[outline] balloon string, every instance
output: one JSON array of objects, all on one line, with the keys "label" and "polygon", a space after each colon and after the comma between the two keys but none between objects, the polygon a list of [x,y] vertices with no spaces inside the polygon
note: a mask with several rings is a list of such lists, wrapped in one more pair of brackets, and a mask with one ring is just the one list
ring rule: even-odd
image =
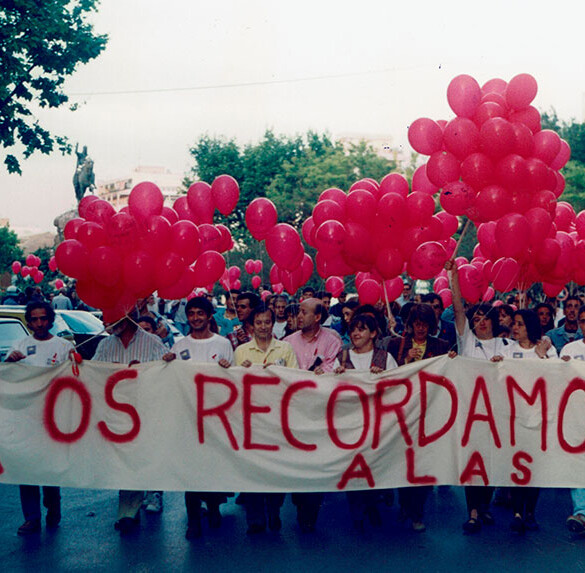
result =
[{"label": "balloon string", "polygon": [[470,224],[470,219],[467,219],[455,248],[453,253],[451,257],[453,260],[456,256],[458,251],[464,237]]}]

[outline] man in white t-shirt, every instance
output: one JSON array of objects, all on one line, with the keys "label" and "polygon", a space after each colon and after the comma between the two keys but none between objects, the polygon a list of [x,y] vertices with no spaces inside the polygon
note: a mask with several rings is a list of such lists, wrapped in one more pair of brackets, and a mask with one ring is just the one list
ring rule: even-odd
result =
[{"label": "man in white t-shirt", "polygon": [[287,298],[283,295],[276,295],[274,298],[274,308],[275,320],[273,328],[273,333],[276,338],[280,340],[284,338],[287,324],[286,314]]},{"label": "man in white t-shirt", "polygon": [[[195,297],[188,302],[185,309],[186,316],[190,327],[189,335],[175,343],[170,352],[163,356],[163,360],[169,362],[177,358],[184,360],[207,363],[215,362],[226,369],[234,363],[234,355],[232,345],[229,340],[212,332],[210,328],[210,322],[214,314],[215,310],[211,302],[204,297]],[[222,518],[219,509],[220,504],[225,502],[226,494],[218,492],[185,492],[185,501],[188,519],[188,525],[185,537],[190,540],[202,536],[201,515],[201,502],[205,501],[207,508],[207,514],[210,527],[219,528]]]},{"label": "man in white t-shirt", "polygon": [[[73,345],[67,340],[54,336],[49,332],[55,320],[55,312],[48,302],[31,302],[26,306],[25,317],[27,324],[34,334],[20,340],[11,348],[5,361],[10,362],[22,361],[24,363],[39,366],[53,366],[64,362],[74,350]],[[40,486],[32,485],[20,485],[21,504],[25,520],[24,524],[20,526],[17,532],[20,535],[26,535],[40,533],[41,527]],[[60,487],[43,486],[43,505],[47,508],[46,525],[49,530],[58,527],[61,518],[60,497]]]}]

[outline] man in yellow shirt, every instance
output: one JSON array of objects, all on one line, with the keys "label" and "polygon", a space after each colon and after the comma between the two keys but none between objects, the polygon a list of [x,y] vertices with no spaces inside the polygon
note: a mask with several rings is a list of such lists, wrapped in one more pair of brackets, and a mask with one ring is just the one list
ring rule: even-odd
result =
[{"label": "man in yellow shirt", "polygon": [[[284,366],[291,368],[298,368],[298,362],[292,346],[288,343],[274,338],[272,332],[275,320],[274,312],[262,303],[251,312],[250,321],[253,326],[253,336],[251,341],[237,347],[235,351],[235,362],[237,366],[249,367],[256,364],[266,367],[272,365]],[[273,531],[279,531],[281,527],[280,510],[285,498],[285,493],[242,493],[242,502],[245,508],[248,527],[247,534],[256,534],[264,532],[266,528],[266,514],[268,514],[268,526]]]}]

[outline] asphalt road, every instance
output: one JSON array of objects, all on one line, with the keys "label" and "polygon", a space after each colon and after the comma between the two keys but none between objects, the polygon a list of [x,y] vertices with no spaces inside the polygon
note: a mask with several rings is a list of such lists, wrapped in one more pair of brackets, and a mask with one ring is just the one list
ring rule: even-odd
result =
[{"label": "asphalt road", "polygon": [[185,540],[186,518],[182,493],[168,492],[164,494],[164,511],[159,515],[143,514],[140,533],[122,539],[113,527],[117,506],[117,491],[62,489],[63,520],[58,530],[27,537],[18,537],[15,530],[23,522],[17,486],[0,485],[0,571],[13,572],[65,571],[70,572],[229,571],[281,572],[328,571],[376,571],[380,570],[446,572],[463,571],[566,572],[585,571],[585,538],[574,537],[565,527],[565,520],[571,509],[569,491],[550,489],[542,492],[537,511],[540,530],[521,537],[513,536],[509,531],[510,509],[494,507],[496,526],[484,528],[478,536],[462,535],[461,525],[465,518],[463,490],[455,487],[435,489],[427,501],[425,521],[428,531],[415,534],[406,523],[398,523],[398,510],[396,502],[390,507],[380,506],[384,524],[378,529],[367,526],[363,533],[354,533],[350,520],[344,494],[327,494],[315,532],[302,534],[296,524],[294,507],[288,496],[282,511],[283,527],[280,533],[269,532],[248,537],[243,509],[235,504],[233,498],[221,508],[224,517],[221,529],[210,531],[204,522],[204,537],[194,541]]}]

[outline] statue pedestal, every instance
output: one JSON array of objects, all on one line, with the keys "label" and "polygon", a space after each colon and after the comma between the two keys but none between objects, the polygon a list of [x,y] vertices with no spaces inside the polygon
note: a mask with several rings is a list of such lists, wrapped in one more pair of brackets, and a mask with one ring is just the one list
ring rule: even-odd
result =
[{"label": "statue pedestal", "polygon": [[64,240],[64,235],[63,233],[65,225],[71,220],[78,217],[78,213],[77,209],[71,209],[59,215],[55,218],[53,223],[57,230],[57,236],[55,240],[55,247]]}]

